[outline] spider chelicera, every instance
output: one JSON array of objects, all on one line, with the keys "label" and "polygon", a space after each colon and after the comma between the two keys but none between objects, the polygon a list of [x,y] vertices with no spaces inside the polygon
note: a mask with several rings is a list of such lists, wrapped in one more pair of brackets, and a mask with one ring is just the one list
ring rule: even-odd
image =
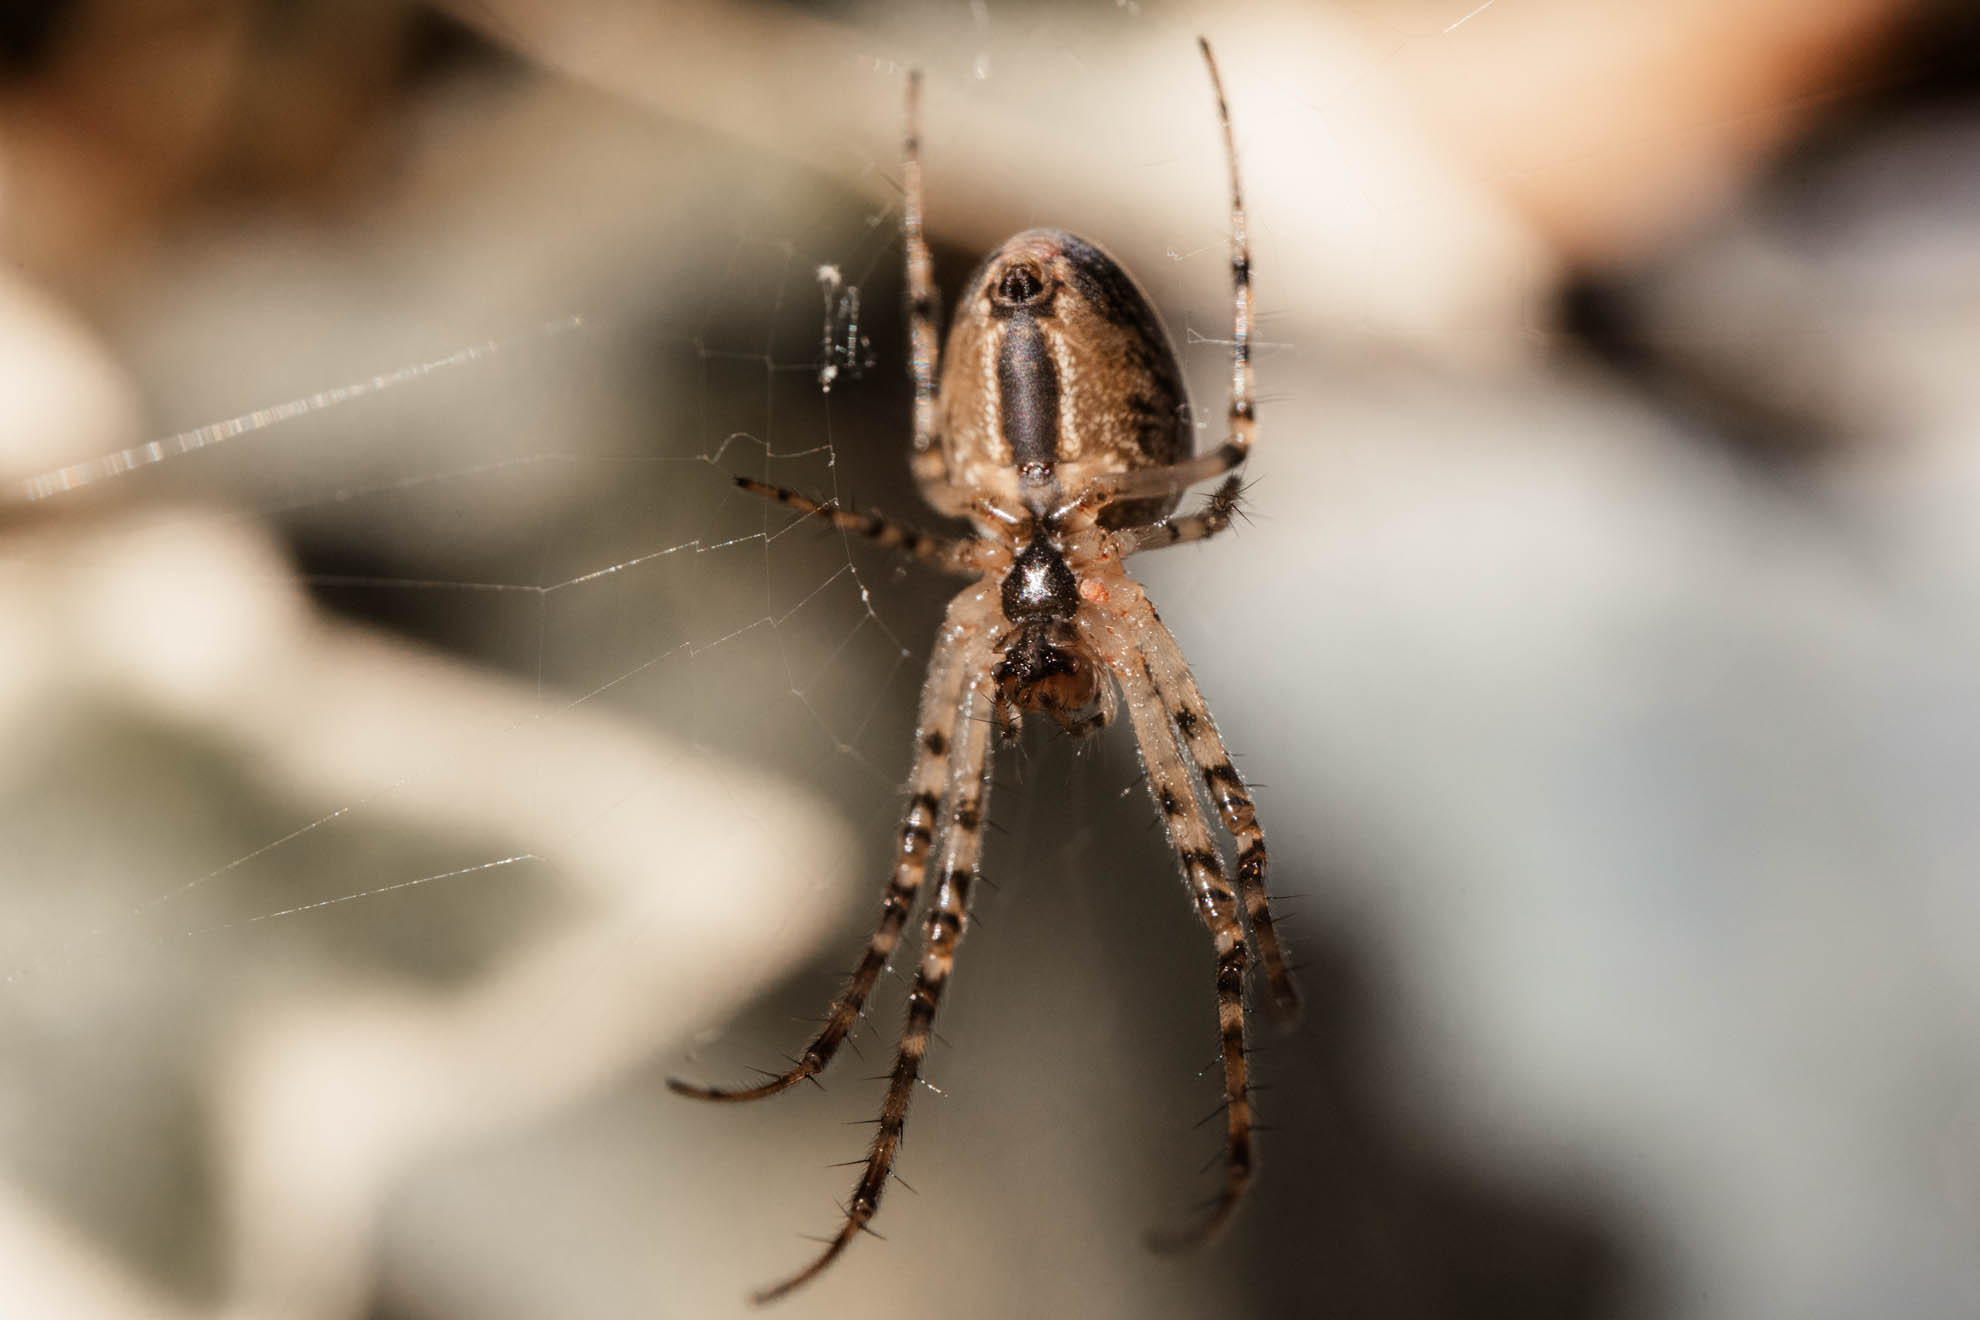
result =
[{"label": "spider chelicera", "polygon": [[[938,1006],[964,932],[987,804],[992,729],[1009,742],[1026,712],[1044,713],[1073,734],[1094,734],[1126,705],[1147,779],[1197,912],[1214,939],[1227,1135],[1225,1184],[1203,1221],[1156,1244],[1179,1248],[1205,1239],[1227,1221],[1253,1176],[1252,1116],[1245,1055],[1247,927],[1275,1005],[1290,1017],[1298,1000],[1268,906],[1266,845],[1251,802],[1178,645],[1122,562],[1133,553],[1211,537],[1230,526],[1254,429],[1249,248],[1229,111],[1209,44],[1199,41],[1215,93],[1229,175],[1234,316],[1227,439],[1199,457],[1176,351],[1136,281],[1099,247],[1063,231],[1036,229],[1016,235],[988,257],[968,281],[944,350],[939,349],[931,257],[923,235],[918,73],[908,75],[904,221],[914,394],[913,471],[925,500],[941,514],[970,520],[973,536],[946,539],[742,477],[740,487],[973,580],[948,606],[922,692],[909,799],[877,928],[821,1031],[789,1070],[755,1087],[722,1090],[671,1079],[675,1092],[730,1102],[772,1095],[822,1071],[845,1040],[896,946],[931,868],[934,893],[898,1053],[870,1151],[839,1230],[816,1261],[755,1299],[773,1301],[819,1275],[875,1215],[889,1179]],[[1235,890],[1213,841],[1205,797],[1236,847]],[[1219,475],[1226,478],[1197,513],[1173,516],[1184,490]]]}]

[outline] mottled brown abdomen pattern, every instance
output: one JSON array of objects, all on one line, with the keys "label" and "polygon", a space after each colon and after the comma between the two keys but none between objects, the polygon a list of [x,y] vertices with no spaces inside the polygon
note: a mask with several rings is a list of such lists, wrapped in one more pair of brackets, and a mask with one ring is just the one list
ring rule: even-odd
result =
[{"label": "mottled brown abdomen pattern", "polygon": [[[1040,229],[1010,238],[973,273],[959,300],[945,350],[938,423],[951,483],[979,490],[1012,489],[1019,466],[1043,462],[1054,467],[1057,487],[1073,491],[1092,476],[1171,465],[1193,454],[1191,414],[1175,349],[1144,292],[1116,261],[1093,243],[1062,231]],[[1101,521],[1115,528],[1153,521],[1174,509],[1178,496],[1109,505]]]}]

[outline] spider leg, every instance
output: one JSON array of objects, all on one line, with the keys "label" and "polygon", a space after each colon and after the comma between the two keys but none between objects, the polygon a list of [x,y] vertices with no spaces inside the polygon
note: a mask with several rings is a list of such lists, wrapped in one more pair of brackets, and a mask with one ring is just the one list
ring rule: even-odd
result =
[{"label": "spider leg", "polygon": [[911,471],[928,503],[945,516],[964,516],[968,511],[968,498],[948,481],[947,462],[937,430],[937,387],[940,359],[937,295],[932,275],[932,257],[924,235],[925,200],[920,157],[920,117],[921,73],[917,70],[909,72],[906,96],[903,171],[904,193],[903,218],[910,347],[910,373],[914,389]]},{"label": "spider leg", "polygon": [[1168,517],[1146,525],[1122,529],[1117,535],[1116,543],[1122,556],[1217,536],[1229,527],[1238,510],[1243,478],[1232,474],[1206,500],[1201,509],[1189,515]]},{"label": "spider leg", "polygon": [[[1212,842],[1209,824],[1178,747],[1176,725],[1163,699],[1155,671],[1138,644],[1108,639],[1113,621],[1132,625],[1119,606],[1104,611],[1113,617],[1088,630],[1088,637],[1113,671],[1124,693],[1151,791],[1181,865],[1199,917],[1213,937],[1218,966],[1216,979],[1227,1126],[1224,1186],[1206,1217],[1191,1229],[1150,1237],[1157,1250],[1180,1250],[1208,1239],[1225,1225],[1253,1178],[1253,1118],[1248,1087],[1243,990],[1247,953],[1239,907]],[[1129,608],[1147,609],[1145,597]]]},{"label": "spider leg", "polygon": [[1052,511],[1050,518],[1063,521],[1079,509],[1091,512],[1113,503],[1174,496],[1201,482],[1230,472],[1244,462],[1249,452],[1249,433],[1241,444],[1233,437],[1211,452],[1177,464],[1139,469],[1103,476],[1090,481],[1075,499]]},{"label": "spider leg", "polygon": [[805,515],[818,518],[839,529],[859,534],[882,546],[897,549],[947,571],[964,574],[976,571],[974,541],[968,538],[946,538],[926,534],[910,526],[870,514],[844,508],[834,503],[818,501],[794,491],[739,475],[733,479],[739,488],[790,507]]},{"label": "spider leg", "polygon": [[[1128,610],[1139,647],[1152,663],[1154,682],[1237,848],[1237,876],[1248,921],[1275,1005],[1287,1019],[1297,1012],[1298,999],[1270,913],[1265,880],[1268,852],[1241,777],[1234,767],[1179,646],[1138,587],[1131,587],[1134,599]],[[1211,459],[1236,447],[1238,463],[1250,449],[1255,426],[1249,336],[1251,319],[1250,260],[1246,218],[1231,120],[1219,72],[1208,40],[1198,39],[1215,92],[1229,174],[1231,202],[1231,259],[1233,286],[1233,326],[1229,440]],[[1236,511],[1240,480],[1234,476],[1224,482],[1198,514],[1123,532],[1122,554],[1213,536],[1227,528]]]},{"label": "spider leg", "polygon": [[1235,141],[1228,104],[1214,55],[1206,38],[1198,40],[1212,84],[1218,110],[1229,177],[1230,203],[1230,254],[1233,300],[1232,358],[1228,411],[1229,435],[1223,449],[1236,449],[1239,463],[1251,448],[1255,430],[1253,369],[1250,358],[1250,332],[1252,320],[1251,264],[1246,210],[1243,199]]},{"label": "spider leg", "polygon": [[[933,906],[926,919],[922,956],[909,997],[906,1021],[872,1146],[838,1232],[810,1265],[784,1281],[754,1295],[757,1304],[776,1300],[813,1279],[833,1262],[875,1215],[901,1143],[906,1117],[932,1031],[937,1008],[968,920],[968,897],[980,854],[982,825],[989,794],[990,724],[984,708],[990,700],[988,679],[977,678],[964,689],[956,706],[947,795],[951,805],[943,835],[944,851]],[[980,644],[969,648],[964,670],[981,674],[987,665],[988,650]]]},{"label": "spider leg", "polygon": [[1300,1002],[1270,910],[1266,886],[1268,855],[1264,835],[1242,777],[1236,769],[1178,643],[1140,589],[1132,584],[1122,600],[1139,648],[1148,662],[1155,688],[1182,739],[1183,748],[1199,772],[1205,790],[1236,846],[1236,875],[1246,919],[1278,1017],[1288,1022],[1297,1017]]},{"label": "spider leg", "polygon": [[1175,495],[1197,483],[1229,472],[1245,462],[1252,446],[1255,431],[1253,371],[1250,354],[1250,336],[1252,320],[1251,264],[1247,223],[1231,117],[1219,72],[1208,39],[1198,38],[1217,103],[1228,173],[1230,196],[1230,263],[1232,280],[1233,326],[1227,438],[1217,449],[1179,464],[1130,471],[1103,478],[1089,486],[1074,503],[1094,510],[1107,503]]},{"label": "spider leg", "polygon": [[916,735],[916,759],[910,786],[911,795],[900,829],[898,859],[883,898],[881,917],[847,986],[833,1004],[825,1024],[792,1068],[761,1084],[745,1088],[713,1088],[670,1077],[666,1085],[677,1094],[715,1101],[744,1101],[773,1095],[823,1071],[849,1034],[882,970],[893,955],[926,871],[951,757],[951,743],[961,737],[957,719],[967,674],[962,662],[964,651],[971,650],[962,617],[972,595],[964,595],[953,603],[938,639],[924,686]]}]

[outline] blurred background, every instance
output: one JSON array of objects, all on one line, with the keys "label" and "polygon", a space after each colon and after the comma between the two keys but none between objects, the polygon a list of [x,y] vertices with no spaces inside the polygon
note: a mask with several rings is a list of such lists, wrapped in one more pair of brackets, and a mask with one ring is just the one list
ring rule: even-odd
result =
[{"label": "blurred background", "polygon": [[1222,1241],[1175,1260],[1141,1246],[1215,1187],[1214,971],[1120,729],[1078,748],[1037,731],[1000,763],[982,896],[877,1232],[783,1308],[800,1315],[1932,1317],[1980,1312],[1980,812],[1980,19],[1957,0],[1344,0],[1331,4],[668,4],[624,0],[16,0],[0,20],[0,1312],[55,1317],[717,1317],[806,1261],[849,1189],[900,1019],[896,977],[823,1086],[736,1108],[669,1095],[667,1074],[732,1081],[798,1050],[865,939],[896,827],[921,669],[948,583],[734,493],[735,471],[922,519],[906,470],[898,153],[905,70],[924,69],[928,223],[944,291],[1009,232],[1054,223],[1103,242],[1164,309],[1206,417],[1220,416],[1229,320],[1221,143],[1194,37],[1214,40],[1230,96],[1254,227],[1262,421],[1247,522],[1232,536],[1137,561],[1256,790],[1309,1006],[1296,1030],[1259,1034],[1262,1176]]}]

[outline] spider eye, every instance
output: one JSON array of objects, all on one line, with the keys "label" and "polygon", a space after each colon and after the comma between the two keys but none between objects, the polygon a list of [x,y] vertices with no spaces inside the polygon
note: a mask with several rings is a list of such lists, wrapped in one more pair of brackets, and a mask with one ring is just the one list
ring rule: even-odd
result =
[{"label": "spider eye", "polygon": [[998,286],[998,299],[1009,304],[1023,304],[1033,301],[1043,292],[1044,284],[1040,271],[1029,263],[1017,263],[1008,268],[1003,275]]}]

